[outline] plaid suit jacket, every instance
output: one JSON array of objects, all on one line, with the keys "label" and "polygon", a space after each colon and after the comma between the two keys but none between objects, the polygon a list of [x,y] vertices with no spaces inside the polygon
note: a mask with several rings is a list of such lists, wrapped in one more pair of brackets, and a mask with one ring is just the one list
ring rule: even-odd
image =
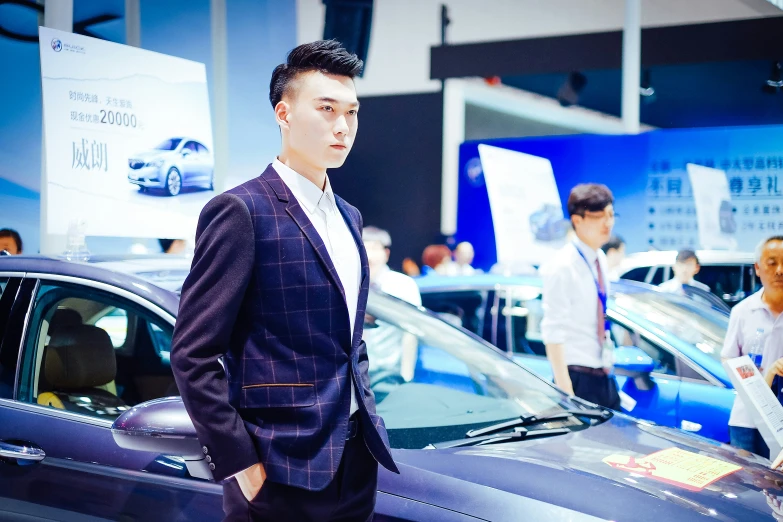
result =
[{"label": "plaid suit jacket", "polygon": [[260,461],[264,465],[268,480],[311,490],[321,490],[330,483],[338,468],[345,443],[349,417],[351,376],[355,385],[363,436],[371,453],[387,469],[398,472],[391,456],[384,422],[376,413],[374,396],[369,385],[367,349],[362,336],[369,282],[367,257],[361,240],[362,220],[359,211],[337,196],[337,205],[351,231],[360,253],[362,273],[355,329],[351,332],[343,289],[322,239],[271,164],[259,177],[214,198],[204,208],[199,219],[192,269],[184,284],[172,345],[171,360],[174,376],[215,479],[220,481]]}]

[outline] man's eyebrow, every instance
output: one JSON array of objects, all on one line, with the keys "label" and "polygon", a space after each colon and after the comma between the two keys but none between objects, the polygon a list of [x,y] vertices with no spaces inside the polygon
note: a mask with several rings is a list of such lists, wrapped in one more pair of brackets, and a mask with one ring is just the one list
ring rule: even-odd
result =
[{"label": "man's eyebrow", "polygon": [[[338,104],[343,103],[333,98],[327,97],[320,97],[315,99],[315,101],[325,102],[329,103]],[[352,102],[348,105],[355,108],[359,108],[360,104],[357,100],[356,102]]]}]

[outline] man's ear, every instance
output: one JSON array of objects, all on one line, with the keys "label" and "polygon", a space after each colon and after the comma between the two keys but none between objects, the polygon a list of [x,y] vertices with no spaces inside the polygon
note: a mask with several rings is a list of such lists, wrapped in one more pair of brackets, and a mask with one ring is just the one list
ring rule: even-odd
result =
[{"label": "man's ear", "polygon": [[285,101],[281,100],[275,107],[274,111],[275,113],[276,120],[281,129],[284,128],[289,129],[289,124],[288,119],[290,115],[290,105]]}]

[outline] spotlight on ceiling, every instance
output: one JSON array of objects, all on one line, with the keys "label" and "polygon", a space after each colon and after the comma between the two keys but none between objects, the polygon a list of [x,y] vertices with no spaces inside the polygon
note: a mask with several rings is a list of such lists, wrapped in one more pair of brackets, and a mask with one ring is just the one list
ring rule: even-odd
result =
[{"label": "spotlight on ceiling", "polygon": [[656,91],[654,87],[651,82],[651,74],[649,70],[645,70],[642,75],[642,80],[640,86],[640,93],[642,100],[646,103],[652,103],[656,98]]},{"label": "spotlight on ceiling", "polygon": [[776,94],[783,89],[783,77],[782,73],[783,69],[783,62],[778,61],[773,63],[769,79],[765,83],[762,88],[765,93]]},{"label": "spotlight on ceiling", "polygon": [[587,84],[587,79],[585,75],[577,71],[575,71],[570,73],[566,80],[559,89],[557,94],[557,98],[561,105],[564,107],[575,105],[578,103],[580,94]]}]

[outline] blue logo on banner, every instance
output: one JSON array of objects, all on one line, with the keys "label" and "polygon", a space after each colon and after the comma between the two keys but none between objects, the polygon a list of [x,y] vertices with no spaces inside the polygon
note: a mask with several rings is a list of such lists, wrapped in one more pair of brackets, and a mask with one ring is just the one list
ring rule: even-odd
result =
[{"label": "blue logo on banner", "polygon": [[58,38],[57,40],[56,38],[52,40],[51,45],[52,49],[56,52],[60,52],[62,49],[62,43]]},{"label": "blue logo on banner", "polygon": [[465,173],[472,186],[479,187],[485,184],[482,165],[479,157],[475,157],[468,161],[465,166]]}]

